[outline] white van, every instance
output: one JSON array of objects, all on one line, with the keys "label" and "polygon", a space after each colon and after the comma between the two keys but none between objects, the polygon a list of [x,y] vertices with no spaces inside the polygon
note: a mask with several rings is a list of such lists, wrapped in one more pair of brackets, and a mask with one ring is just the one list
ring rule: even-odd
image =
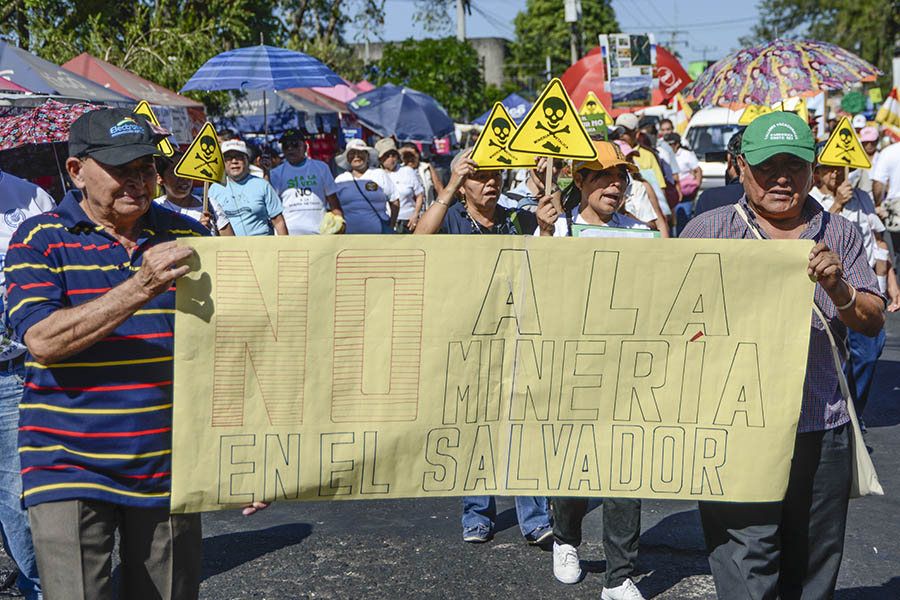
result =
[{"label": "white van", "polygon": [[728,142],[734,134],[746,127],[737,123],[744,109],[737,111],[722,107],[712,107],[699,110],[695,112],[690,121],[683,137],[683,141],[697,156],[703,175],[701,190],[725,185],[725,176],[727,149]]}]

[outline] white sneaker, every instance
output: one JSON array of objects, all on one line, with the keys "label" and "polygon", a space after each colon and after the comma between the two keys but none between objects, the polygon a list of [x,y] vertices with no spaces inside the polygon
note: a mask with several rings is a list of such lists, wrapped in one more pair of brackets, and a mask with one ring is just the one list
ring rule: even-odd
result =
[{"label": "white sneaker", "polygon": [[573,546],[566,544],[560,544],[554,541],[553,548],[553,572],[556,579],[562,583],[571,584],[577,583],[580,579],[582,574],[577,549]]},{"label": "white sneaker", "polygon": [[601,596],[601,600],[646,600],[638,588],[631,579],[627,579],[620,585],[613,588],[604,587]]}]

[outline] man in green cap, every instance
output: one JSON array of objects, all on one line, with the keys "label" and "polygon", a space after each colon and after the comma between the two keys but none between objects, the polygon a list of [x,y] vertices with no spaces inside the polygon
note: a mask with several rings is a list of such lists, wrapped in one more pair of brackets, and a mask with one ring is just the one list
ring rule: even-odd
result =
[{"label": "man in green cap", "polygon": [[[776,503],[698,503],[712,571],[719,599],[815,599],[832,597],[842,557],[851,476],[850,417],[842,394],[825,324],[812,315],[808,360],[800,416],[785,499]],[[814,298],[839,344],[846,339],[848,328],[871,337],[877,335],[883,325],[885,303],[863,249],[860,234],[851,221],[825,210],[808,194],[812,186],[816,144],[808,125],[794,113],[775,112],[757,117],[744,132],[738,164],[746,195],[736,203],[696,216],[679,237],[692,238],[765,239],[804,239],[816,242],[810,253],[807,274],[817,282]]]}]

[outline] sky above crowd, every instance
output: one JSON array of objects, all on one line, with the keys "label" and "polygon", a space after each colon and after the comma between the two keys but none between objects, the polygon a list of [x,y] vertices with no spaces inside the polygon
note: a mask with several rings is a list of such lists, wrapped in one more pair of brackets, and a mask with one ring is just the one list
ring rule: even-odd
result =
[{"label": "sky above crowd", "polygon": [[[669,46],[673,38],[672,30],[677,30],[674,49],[681,55],[685,65],[694,60],[716,60],[739,48],[738,38],[749,34],[753,25],[758,22],[758,12],[755,1],[739,4],[728,2],[711,3],[700,0],[614,0],[612,4],[624,33],[652,32],[659,42]],[[467,37],[503,37],[511,40],[515,37],[513,19],[518,12],[525,9],[526,0],[472,0],[472,16],[467,16],[466,29]],[[386,0],[386,21],[382,37],[387,41],[396,41],[413,37],[419,39],[426,36],[421,27],[413,22],[412,16],[416,6],[414,0]],[[452,23],[445,34],[455,35],[455,10],[451,13]],[[560,9],[560,20],[564,14]]]}]

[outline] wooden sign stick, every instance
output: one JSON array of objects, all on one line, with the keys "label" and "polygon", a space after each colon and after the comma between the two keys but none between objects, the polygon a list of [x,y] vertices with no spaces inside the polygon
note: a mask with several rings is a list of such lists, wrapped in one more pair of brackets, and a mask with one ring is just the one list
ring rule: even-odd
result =
[{"label": "wooden sign stick", "polygon": [[205,181],[203,189],[203,212],[204,214],[208,212],[208,194],[210,183]]},{"label": "wooden sign stick", "polygon": [[554,157],[547,157],[546,167],[545,190],[544,189],[545,194],[550,194],[551,198],[551,202],[559,214],[563,212],[560,199],[556,197],[552,193],[553,187],[552,178]]}]

